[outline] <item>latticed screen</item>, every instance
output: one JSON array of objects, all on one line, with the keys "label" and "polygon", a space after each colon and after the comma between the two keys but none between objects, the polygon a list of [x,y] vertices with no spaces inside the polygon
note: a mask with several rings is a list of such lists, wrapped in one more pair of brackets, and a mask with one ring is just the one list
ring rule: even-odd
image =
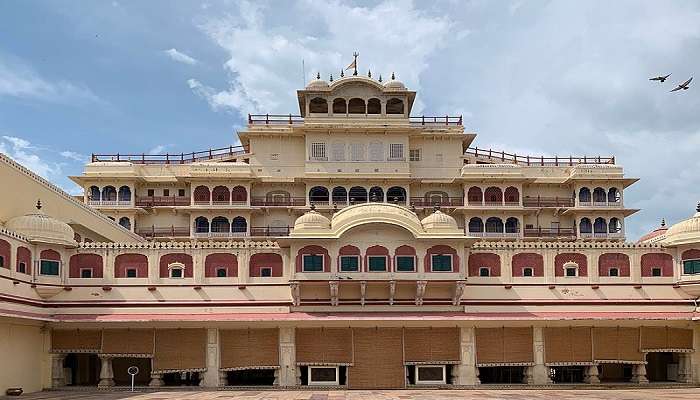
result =
[{"label": "latticed screen", "polygon": [[361,143],[354,143],[350,145],[351,155],[351,160],[354,161],[364,161],[365,159],[365,148],[363,144]]},{"label": "latticed screen", "polygon": [[452,270],[452,259],[450,255],[432,255],[431,259],[432,271],[441,272],[448,272]]},{"label": "latticed screen", "polygon": [[397,160],[403,160],[404,158],[404,145],[399,143],[400,144],[390,144],[390,159]]},{"label": "latticed screen", "polygon": [[326,150],[326,143],[318,142],[314,142],[316,143],[311,143],[311,159],[316,160],[325,160],[327,159]]},{"label": "latticed screen", "polygon": [[411,149],[409,152],[410,161],[420,161],[420,149]]}]

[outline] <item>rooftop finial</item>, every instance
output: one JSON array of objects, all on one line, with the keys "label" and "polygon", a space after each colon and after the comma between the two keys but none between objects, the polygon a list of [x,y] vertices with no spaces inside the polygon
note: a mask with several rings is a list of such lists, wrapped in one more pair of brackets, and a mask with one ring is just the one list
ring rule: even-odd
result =
[{"label": "rooftop finial", "polygon": [[371,70],[368,70],[368,78],[371,78],[372,77]]},{"label": "rooftop finial", "polygon": [[395,80],[395,75],[393,71],[391,75],[391,80]]},{"label": "rooftop finial", "polygon": [[382,81],[382,78],[381,73],[378,80],[381,84]]},{"label": "rooftop finial", "polygon": [[665,227],[666,225],[666,223],[665,218],[662,218],[661,223],[661,227]]},{"label": "rooftop finial", "polygon": [[344,77],[344,70],[341,69],[340,76],[341,78]]},{"label": "rooftop finial", "polygon": [[359,53],[355,52],[353,54],[354,60],[352,65],[354,68],[353,76],[357,76],[358,75],[357,66],[357,58],[359,55]]},{"label": "rooftop finial", "polygon": [[699,202],[696,207],[696,211],[699,212],[700,212],[700,202]]},{"label": "rooftop finial", "polygon": [[333,82],[333,76],[334,75],[330,74],[330,77],[329,81],[332,82]]},{"label": "rooftop finial", "polygon": [[320,79],[320,72],[317,72],[317,76],[316,79]]},{"label": "rooftop finial", "polygon": [[37,210],[41,210],[42,206],[41,200],[39,199],[38,198],[36,205]]},{"label": "rooftop finial", "polygon": [[311,211],[315,211],[316,207],[315,203],[313,201],[312,203],[311,201],[310,206]]},{"label": "rooftop finial", "polygon": [[440,205],[439,203],[435,203],[433,209],[434,207],[434,212],[436,212],[440,211]]}]

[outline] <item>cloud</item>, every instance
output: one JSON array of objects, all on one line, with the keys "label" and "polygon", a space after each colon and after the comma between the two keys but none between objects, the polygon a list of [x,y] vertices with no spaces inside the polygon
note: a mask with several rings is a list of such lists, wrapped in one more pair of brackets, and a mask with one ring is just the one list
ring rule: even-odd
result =
[{"label": "cloud", "polygon": [[149,150],[147,154],[154,155],[156,155],[163,154],[166,149],[172,147],[172,145],[170,144],[160,144],[162,145],[157,145],[151,149]]},{"label": "cloud", "polygon": [[[224,66],[230,77],[228,88],[216,89],[192,78],[187,83],[195,94],[205,99],[214,111],[231,111],[241,113],[295,113],[298,106],[293,92],[320,70],[326,80],[329,74],[335,75],[352,60],[352,52],[360,51],[359,68],[364,75],[371,69],[374,77],[381,75],[386,79],[394,72],[412,89],[420,89],[419,76],[427,67],[429,57],[445,43],[451,25],[448,17],[432,16],[417,9],[412,1],[387,1],[372,7],[356,7],[337,1],[305,0],[292,5],[287,11],[291,20],[300,21],[294,27],[274,22],[279,9],[256,2],[236,2],[237,10],[222,15],[218,12],[204,18],[200,26],[210,39],[227,52],[229,57]],[[419,102],[413,107],[418,111],[424,106]],[[302,59],[306,67],[306,77],[302,73]],[[386,21],[391,21],[391,29],[387,29]],[[310,18],[308,10],[315,10]]]},{"label": "cloud", "polygon": [[31,67],[12,57],[0,53],[0,97],[4,96],[17,98],[39,100],[54,103],[73,104],[77,102],[91,102],[102,103],[101,99],[88,88],[63,80],[52,82],[41,77]]},{"label": "cloud", "polygon": [[87,163],[89,161],[89,157],[85,155],[81,154],[71,151],[61,151],[59,154],[63,157],[69,159],[83,163]]},{"label": "cloud", "polygon": [[198,63],[198,60],[173,48],[162,51],[173,60],[182,63],[190,65],[194,65]]}]

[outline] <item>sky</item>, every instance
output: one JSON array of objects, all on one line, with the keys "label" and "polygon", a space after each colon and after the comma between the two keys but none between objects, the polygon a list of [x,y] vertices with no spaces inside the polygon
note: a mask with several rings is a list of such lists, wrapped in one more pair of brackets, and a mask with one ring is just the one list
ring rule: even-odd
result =
[{"label": "sky", "polygon": [[[630,241],[657,227],[662,217],[672,224],[691,215],[700,196],[700,86],[670,94],[668,90],[695,74],[700,85],[700,2],[696,1],[457,1],[418,1],[398,0],[353,2],[332,0],[264,1],[196,1],[0,0],[0,150],[73,194],[81,192],[66,176],[80,174],[91,153],[181,153],[237,144],[235,132],[245,127],[247,113],[298,113],[295,91],[320,72],[322,77],[337,76],[358,51],[360,73],[387,78],[393,73],[417,94],[413,115],[463,115],[466,130],[477,133],[476,146],[532,155],[614,155],[627,176],[642,179],[625,191],[625,206],[643,209],[625,222]],[[664,84],[648,81],[652,76],[673,74]]]}]

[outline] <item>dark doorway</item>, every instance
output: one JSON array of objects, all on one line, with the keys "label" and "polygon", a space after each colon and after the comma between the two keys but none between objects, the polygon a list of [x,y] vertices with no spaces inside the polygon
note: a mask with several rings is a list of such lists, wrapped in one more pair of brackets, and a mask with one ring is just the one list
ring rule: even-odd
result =
[{"label": "dark doorway", "polygon": [[555,383],[583,383],[584,381],[585,369],[588,367],[582,366],[557,366],[549,368],[549,373],[551,380]]},{"label": "dark doorway", "polygon": [[70,368],[70,374],[66,373],[66,384],[70,386],[98,386],[100,369],[101,368],[100,361],[96,354],[78,353],[74,354],[68,354],[64,361],[64,368]]},{"label": "dark doorway", "polygon": [[151,358],[123,358],[113,358],[112,363],[115,386],[131,386],[131,375],[129,375],[127,371],[129,367],[134,366],[138,367],[139,373],[135,376],[134,381],[135,386],[146,386],[150,383],[151,365]]},{"label": "dark doorway", "polygon": [[599,374],[599,378],[601,382],[630,382],[632,377],[633,368],[634,366],[630,364],[610,364],[606,363],[599,366],[600,373]]},{"label": "dark doorway", "polygon": [[479,377],[482,384],[518,384],[523,383],[524,375],[524,367],[520,366],[504,366],[502,367],[479,367]]},{"label": "dark doorway", "polygon": [[200,382],[200,374],[197,372],[175,372],[173,373],[169,373],[163,374],[163,380],[165,386],[199,386]]},{"label": "dark doorway", "polygon": [[275,378],[275,369],[246,369],[244,370],[229,371],[227,374],[228,386],[273,386]]},{"label": "dark doorway", "polygon": [[679,363],[679,356],[677,353],[657,352],[647,354],[647,361],[648,363],[646,367],[647,373],[647,377],[650,382],[673,382],[677,381],[677,375]]}]

